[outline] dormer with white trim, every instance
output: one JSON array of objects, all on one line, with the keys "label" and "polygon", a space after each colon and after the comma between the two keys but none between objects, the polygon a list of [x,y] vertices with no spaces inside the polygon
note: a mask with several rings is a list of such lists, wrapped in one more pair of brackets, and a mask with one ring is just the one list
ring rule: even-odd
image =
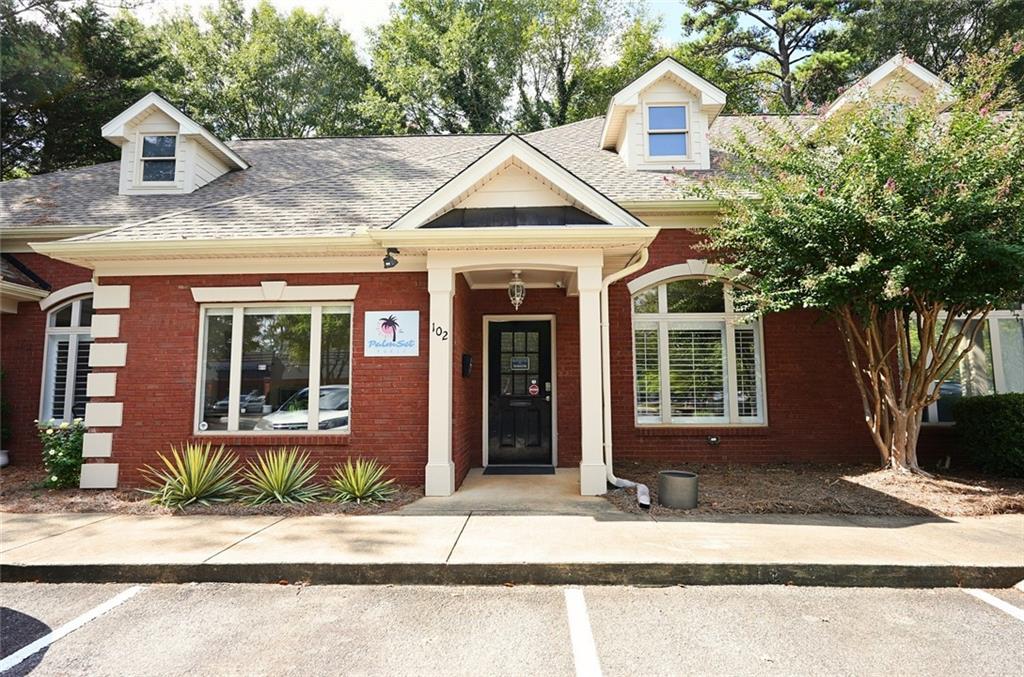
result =
[{"label": "dormer with white trim", "polygon": [[710,151],[708,131],[713,121],[725,106],[726,93],[669,56],[658,64],[617,93],[609,104],[601,139],[601,148],[617,151],[629,168],[640,170],[667,170],[671,169],[698,170],[710,169]]},{"label": "dormer with white trim", "polygon": [[230,171],[247,169],[248,164],[226,145],[207,130],[154,92],[150,93],[102,127],[102,136],[122,149],[121,160],[119,193],[123,195],[183,194],[190,193]]},{"label": "dormer with white trim", "polygon": [[933,94],[937,97],[940,107],[944,109],[953,102],[953,88],[943,80],[905,55],[897,54],[850,87],[831,103],[824,115],[829,116],[855,105],[869,95],[883,95],[908,101],[918,101],[926,95]]}]

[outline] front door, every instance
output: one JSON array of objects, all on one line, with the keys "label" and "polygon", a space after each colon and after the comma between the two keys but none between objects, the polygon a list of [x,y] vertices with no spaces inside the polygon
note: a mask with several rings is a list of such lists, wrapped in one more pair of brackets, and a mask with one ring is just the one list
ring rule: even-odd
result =
[{"label": "front door", "polygon": [[549,321],[489,322],[488,377],[488,464],[552,464],[551,402],[552,398],[551,359],[551,325]]}]

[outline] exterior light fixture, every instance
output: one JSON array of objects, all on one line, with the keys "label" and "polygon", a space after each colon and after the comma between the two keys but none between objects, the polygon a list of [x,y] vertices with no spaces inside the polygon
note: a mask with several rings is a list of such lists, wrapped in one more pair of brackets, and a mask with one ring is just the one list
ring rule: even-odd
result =
[{"label": "exterior light fixture", "polygon": [[511,303],[517,312],[525,299],[526,293],[525,283],[520,279],[520,270],[513,270],[513,279],[508,282],[508,293]]},{"label": "exterior light fixture", "polygon": [[390,269],[395,267],[398,263],[398,259],[393,256],[400,253],[397,248],[391,247],[387,248],[385,257],[383,257],[383,261],[384,269]]}]

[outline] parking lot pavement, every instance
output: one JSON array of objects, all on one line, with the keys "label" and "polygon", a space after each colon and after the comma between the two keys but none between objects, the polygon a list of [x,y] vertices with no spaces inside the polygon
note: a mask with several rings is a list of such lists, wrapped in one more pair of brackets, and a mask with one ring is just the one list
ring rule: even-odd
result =
[{"label": "parking lot pavement", "polygon": [[[922,590],[776,587],[485,587],[296,586],[207,584],[144,586],[128,599],[132,586],[5,584],[0,586],[3,657],[113,599],[122,601],[4,674],[63,675],[251,675],[274,674],[443,675],[811,675],[1019,674],[1024,661],[1024,621],[989,601],[956,589]],[[1024,609],[1024,591],[987,591],[1013,609]]]}]

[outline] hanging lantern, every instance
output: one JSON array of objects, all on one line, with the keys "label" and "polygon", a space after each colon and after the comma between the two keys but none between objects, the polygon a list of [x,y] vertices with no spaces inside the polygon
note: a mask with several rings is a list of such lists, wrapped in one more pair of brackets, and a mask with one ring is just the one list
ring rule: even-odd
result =
[{"label": "hanging lantern", "polygon": [[526,293],[525,283],[520,278],[520,271],[516,269],[513,273],[513,277],[508,284],[508,293],[511,303],[517,312],[525,299]]}]

